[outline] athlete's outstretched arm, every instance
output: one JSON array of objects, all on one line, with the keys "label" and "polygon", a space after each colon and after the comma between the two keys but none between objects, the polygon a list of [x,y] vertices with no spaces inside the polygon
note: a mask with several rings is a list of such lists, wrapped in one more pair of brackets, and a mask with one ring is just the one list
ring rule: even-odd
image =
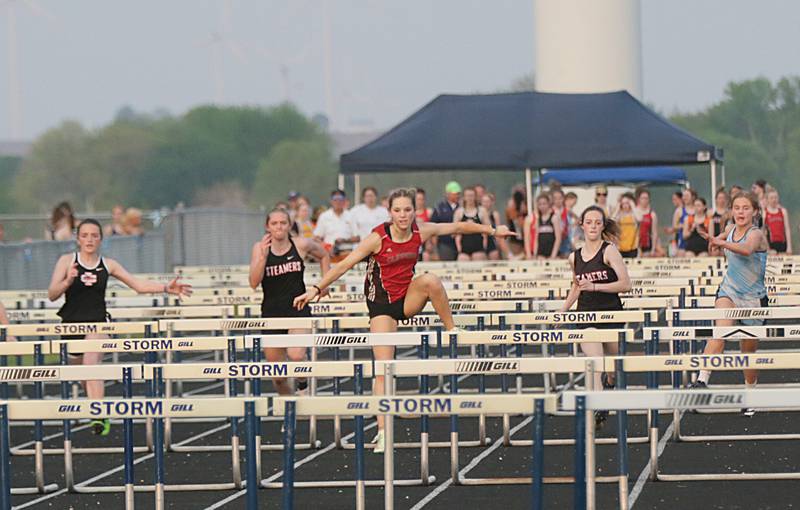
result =
[{"label": "athlete's outstretched arm", "polygon": [[167,293],[180,296],[190,296],[192,293],[192,285],[178,282],[178,277],[174,278],[169,284],[164,284],[147,280],[137,279],[132,275],[120,264],[112,259],[104,259],[110,275],[113,276],[135,291],[140,294],[147,293]]},{"label": "athlete's outstretched arm", "polygon": [[379,251],[381,244],[381,237],[376,233],[372,231],[364,240],[359,243],[353,251],[340,261],[326,273],[317,285],[307,289],[305,293],[295,298],[294,303],[295,308],[299,310],[303,309],[307,303],[316,298],[329,286],[337,280],[356,264],[370,255]]},{"label": "athlete's outstretched arm", "polygon": [[51,301],[55,301],[63,295],[70,286],[78,274],[78,266],[71,254],[67,254],[60,257],[55,266],[48,289],[48,297]]},{"label": "athlete's outstretched arm", "polygon": [[[743,242],[728,242],[726,237],[717,237],[710,240],[711,244],[744,256],[750,256],[761,248],[763,249],[766,239],[761,229],[753,229],[747,233],[747,239]],[[733,225],[731,228],[735,228]]]},{"label": "athlete's outstretched arm", "polygon": [[249,283],[251,288],[255,290],[261,282],[262,278],[264,274],[267,257],[271,243],[271,234],[266,233],[259,242],[254,243],[251,253],[251,258],[249,272]]},{"label": "athlete's outstretched arm", "polygon": [[783,213],[785,228],[785,236],[787,247],[786,254],[791,256],[792,252],[792,242],[791,233],[790,218],[788,213],[786,209],[781,207]]},{"label": "athlete's outstretched arm", "polygon": [[475,223],[471,222],[441,223],[423,223],[420,229],[422,240],[425,241],[432,237],[443,235],[468,234],[480,234],[493,235],[496,237],[505,237],[516,236],[517,234],[509,230],[507,226],[503,225],[493,228],[489,225]]}]

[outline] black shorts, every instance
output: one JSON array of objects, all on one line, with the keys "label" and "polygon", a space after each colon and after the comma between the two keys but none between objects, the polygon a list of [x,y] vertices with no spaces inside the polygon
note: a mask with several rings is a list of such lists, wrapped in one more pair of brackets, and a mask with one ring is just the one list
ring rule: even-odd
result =
[{"label": "black shorts", "polygon": [[[261,318],[310,318],[312,315],[310,306],[306,305],[302,310],[297,310],[292,307],[277,308],[262,310]],[[281,329],[279,330],[262,330],[262,334],[269,335],[283,335],[288,334],[289,329]]]},{"label": "black shorts", "polygon": [[406,320],[406,317],[404,311],[404,307],[405,295],[403,298],[392,303],[378,303],[368,300],[366,301],[368,308],[370,320],[371,319],[377,316],[388,316],[398,321]]},{"label": "black shorts", "polygon": [[638,252],[637,248],[632,250],[626,251],[620,251],[621,256],[624,258],[635,258],[638,256]]},{"label": "black shorts", "polygon": [[[92,323],[111,322],[111,318],[110,314],[106,312],[104,318],[98,318],[87,320],[62,320],[62,324],[79,323]],[[86,339],[86,335],[60,335],[61,340],[82,340]],[[76,358],[83,356],[83,353],[68,353],[68,356]]]},{"label": "black shorts", "polygon": [[778,253],[785,253],[787,250],[787,243],[785,242],[770,242],[769,245],[770,249],[775,251]]}]

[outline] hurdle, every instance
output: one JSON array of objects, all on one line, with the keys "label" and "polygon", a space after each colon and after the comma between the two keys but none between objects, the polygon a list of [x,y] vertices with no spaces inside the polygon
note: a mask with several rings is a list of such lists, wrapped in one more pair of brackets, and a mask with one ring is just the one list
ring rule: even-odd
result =
[{"label": "hurdle", "polygon": [[[770,389],[712,390],[625,390],[606,392],[566,392],[562,399],[562,408],[573,410],[582,407],[586,409],[587,413],[593,410],[616,409],[620,411],[647,409],[677,409],[682,410],[705,409],[717,409],[729,407],[772,407],[776,408],[797,407],[800,403],[800,395],[796,390],[771,388]],[[790,473],[751,474],[741,473],[710,475],[697,474],[669,476],[670,481],[737,480],[782,479],[791,480],[800,478],[800,474]],[[595,509],[592,473],[587,472],[585,493],[577,497],[587,497],[587,509]],[[628,471],[625,457],[621,457],[619,464],[620,478],[624,478],[627,484]],[[628,509],[627,486],[623,492],[621,487],[619,501],[620,509]],[[586,442],[587,457],[594,448],[590,431],[587,430]],[[623,432],[620,444],[625,447]]]},{"label": "hurdle", "polygon": [[[556,399],[555,395],[451,396],[400,396],[386,395],[380,396],[277,398],[273,404],[275,414],[285,416],[287,426],[285,434],[289,436],[293,431],[292,425],[297,416],[316,414],[333,414],[353,416],[380,414],[386,415],[384,466],[384,480],[366,480],[364,474],[363,422],[357,423],[356,466],[355,480],[348,482],[336,482],[336,486],[356,486],[356,508],[365,509],[365,488],[371,486],[384,486],[384,509],[394,509],[394,486],[402,485],[394,477],[394,450],[393,417],[411,412],[429,415],[454,416],[460,415],[513,413],[533,414],[535,423],[533,429],[532,508],[542,509],[544,456],[544,425],[545,415],[556,410]],[[305,482],[295,482],[290,474],[293,470],[293,459],[287,456],[284,469],[284,506],[291,505],[293,488],[308,487]],[[386,379],[392,379],[391,364],[386,364]]]},{"label": "hurdle", "polygon": [[[782,369],[800,369],[800,353],[757,353],[752,354],[684,355],[671,355],[606,359],[607,366],[620,362],[625,372],[671,371],[677,368],[706,369],[714,371],[729,371],[750,368],[773,370]],[[800,440],[800,434],[749,434],[689,436],[679,435],[672,435],[679,442],[735,441],[782,440]],[[677,481],[682,476],[663,473],[659,471],[657,450],[658,436],[658,426],[656,422],[650,425],[650,450],[651,480]],[[730,479],[787,479],[785,473],[777,473],[774,478],[767,478],[765,474],[758,474],[756,478],[739,477]],[[681,414],[676,406],[674,422],[676,428],[680,428]],[[717,475],[708,475],[707,480],[727,479],[729,478],[716,478]],[[793,410],[786,406],[780,406],[779,410]],[[793,479],[800,479],[800,473],[797,473]],[[722,409],[718,406],[713,410],[718,411]],[[723,389],[731,391],[732,387]],[[714,391],[722,391],[715,388]]]},{"label": "hurdle", "polygon": [[[228,489],[235,488],[230,484],[166,484],[164,473],[164,450],[161,420],[166,417],[175,418],[193,416],[217,417],[242,416],[248,418],[248,440],[256,434],[254,416],[267,414],[266,400],[219,398],[193,399],[149,399],[60,400],[56,401],[35,400],[21,401],[0,400],[0,449],[2,453],[2,474],[4,482],[8,480],[11,468],[8,452],[8,423],[13,420],[28,420],[57,419],[67,421],[90,418],[124,419],[128,424],[135,418],[146,417],[155,420],[156,428],[154,483],[149,485],[134,485],[133,432],[131,427],[126,427],[124,445],[125,459],[124,463],[125,483],[120,486],[89,486],[84,483],[77,484],[72,488],[75,492],[98,493],[121,492],[125,494],[125,509],[133,509],[134,492],[153,492],[155,496],[155,508],[161,510],[165,505],[164,491],[189,491],[212,490],[217,487]],[[252,473],[248,470],[248,497],[248,510],[257,508],[256,480]],[[4,483],[0,495],[0,508],[11,508],[10,484]],[[250,464],[256,457],[256,451],[252,446],[255,442],[249,440],[247,453]]]}]

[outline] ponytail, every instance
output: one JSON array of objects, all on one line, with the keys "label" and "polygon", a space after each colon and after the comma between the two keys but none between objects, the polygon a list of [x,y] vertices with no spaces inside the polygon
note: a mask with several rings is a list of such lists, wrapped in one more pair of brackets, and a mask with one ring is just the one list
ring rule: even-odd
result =
[{"label": "ponytail", "polygon": [[586,208],[582,213],[580,219],[580,223],[583,224],[586,215],[590,212],[595,211],[601,214],[603,221],[603,226],[602,239],[606,241],[614,243],[618,242],[620,234],[620,228],[617,222],[607,216],[604,210],[600,207],[596,205],[593,205]]}]

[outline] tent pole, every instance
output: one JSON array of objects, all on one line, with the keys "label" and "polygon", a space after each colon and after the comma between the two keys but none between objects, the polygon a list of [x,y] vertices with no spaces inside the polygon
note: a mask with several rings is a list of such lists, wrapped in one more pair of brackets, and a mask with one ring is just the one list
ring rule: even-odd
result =
[{"label": "tent pole", "polygon": [[717,185],[716,164],[716,160],[712,158],[710,161],[711,183],[711,192],[710,190],[711,201],[713,205],[712,211],[716,213],[716,201],[713,197],[715,196]]},{"label": "tent pole", "polygon": [[360,192],[360,174],[356,173],[355,175],[354,173],[354,191],[353,202],[355,205],[359,204]]},{"label": "tent pole", "polygon": [[526,202],[528,214],[532,214],[533,210],[533,201],[532,178],[532,173],[530,168],[526,168],[525,171],[526,193]]},{"label": "tent pole", "polygon": [[726,185],[726,173],[724,161],[720,163],[721,173],[721,184],[724,188]]},{"label": "tent pole", "polygon": [[344,190],[345,186],[345,178],[344,174],[339,173],[341,174],[338,174],[338,179],[337,188],[341,190]]}]

